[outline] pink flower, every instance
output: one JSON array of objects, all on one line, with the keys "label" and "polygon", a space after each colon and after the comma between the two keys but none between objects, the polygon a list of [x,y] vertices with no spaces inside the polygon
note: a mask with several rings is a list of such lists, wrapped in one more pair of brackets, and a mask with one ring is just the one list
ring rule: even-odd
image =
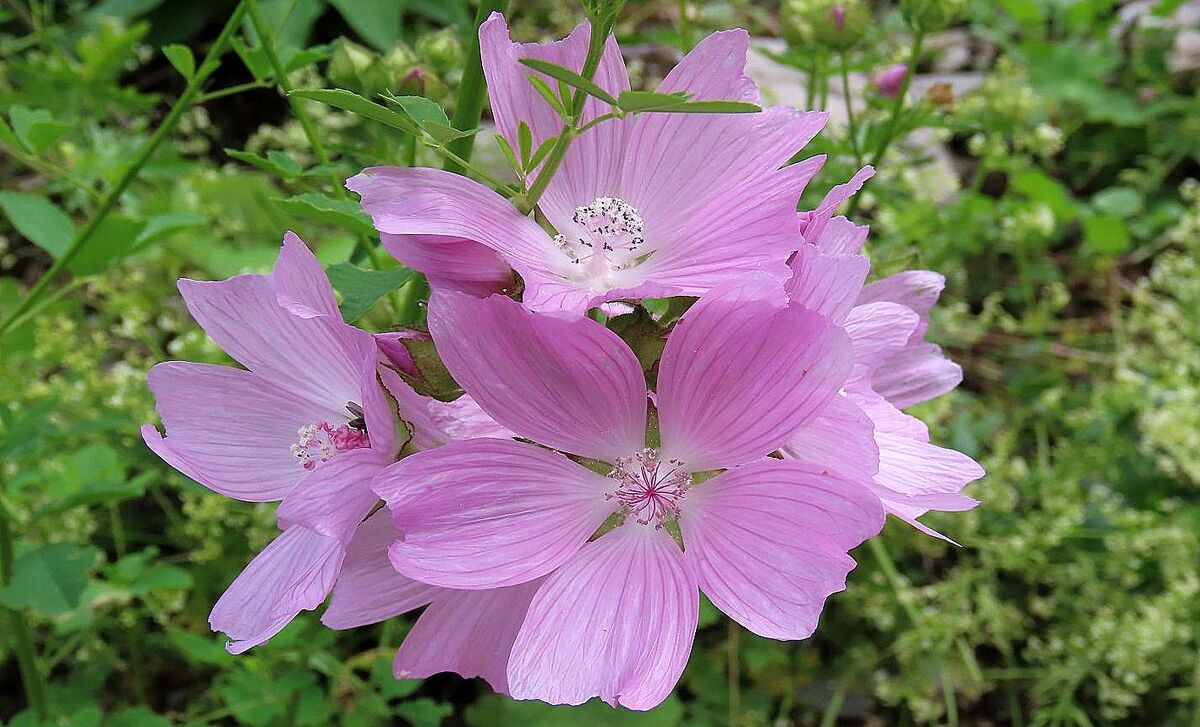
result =
[{"label": "pink flower", "polygon": [[[378,501],[368,484],[376,472],[395,458],[404,442],[397,435],[397,411],[380,384],[380,378],[413,425],[413,446],[438,446],[451,437],[444,426],[454,419],[451,408],[470,418],[470,400],[444,404],[417,396],[391,368],[377,366],[380,353],[372,335],[346,324],[339,314],[334,293],[317,260],[298,237],[288,233],[272,274],[240,276],[216,283],[182,279],[178,285],[190,312],[212,338],[246,369],[189,362],[168,362],[155,365],[148,377],[167,436],[148,424],[141,429],[146,444],[169,464],[212,490],[239,500],[255,502],[282,500],[276,517],[283,532],[253,560],[219,600],[210,617],[211,627],[232,637],[228,649],[236,654],[269,639],[302,610],[318,607],[334,585],[356,528]],[[495,425],[482,431],[505,436]]]},{"label": "pink flower", "polygon": [[872,80],[880,95],[884,97],[893,98],[899,93],[908,71],[908,66],[904,63],[899,63],[887,67],[875,75]]},{"label": "pink flower", "polygon": [[646,380],[635,353],[612,332],[587,318],[532,312],[502,295],[481,299],[448,290],[435,293],[429,313],[430,330],[448,369],[485,412],[527,442],[490,438],[462,440],[412,455],[382,471],[373,483],[403,535],[390,546],[389,560],[404,577],[465,592],[512,587],[523,620],[513,632],[506,684],[514,697],[577,705],[593,696],[634,709],[649,709],[667,697],[685,666],[696,627],[699,591],[749,630],[774,639],[803,639],[812,633],[826,597],[842,589],[854,562],[846,553],[882,528],[883,512],[871,490],[809,464],[767,457],[835,400],[853,362],[847,335],[823,317],[788,301],[778,283],[768,276],[757,276],[703,296],[672,330],[657,369],[656,417],[647,416]]},{"label": "pink flower", "polygon": [[[824,125],[827,114],[771,106],[760,113],[726,115],[654,113],[604,121],[576,138],[538,205],[556,232],[548,232],[493,191],[466,178],[432,169],[380,167],[366,169],[348,182],[381,233],[385,245],[400,259],[427,273],[436,286],[464,290],[466,279],[495,287],[507,285],[503,272],[510,265],[524,279],[524,302],[533,309],[581,312],[609,300],[698,294],[752,271],[786,279],[785,258],[792,248],[794,206],[803,188],[820,167],[823,156],[784,166]],[[517,60],[533,56],[579,70],[586,54],[589,28],[581,24],[564,40],[545,45],[511,43],[503,16],[495,13],[479,30],[492,110],[499,132],[517,149],[519,124],[529,124],[534,148],[560,131],[564,123],[528,81],[533,72]],[[743,73],[749,37],[743,30],[711,34],[676,66],[657,89],[662,92],[689,91],[697,99],[760,100],[755,84]],[[594,81],[615,96],[630,86],[616,42],[610,37]],[[610,110],[603,102],[589,96],[583,116],[586,121]]]},{"label": "pink flower", "polygon": [[852,341],[855,365],[840,397],[817,418],[798,431],[783,450],[788,456],[828,467],[857,482],[868,482],[887,511],[929,534],[944,538],[916,520],[930,510],[957,511],[974,508],[979,502],[960,493],[965,486],[985,474],[978,464],[962,453],[931,444],[928,429],[921,421],[899,410],[951,391],[962,379],[961,367],[945,358],[938,346],[924,341],[930,311],[944,286],[944,277],[931,271],[906,271],[864,286],[870,264],[859,252],[869,230],[832,214],[836,207],[858,188],[869,174],[869,168],[858,173],[850,183],[833,188],[820,206],[801,221],[805,241],[790,263],[795,274],[786,286],[791,298],[844,326]]}]

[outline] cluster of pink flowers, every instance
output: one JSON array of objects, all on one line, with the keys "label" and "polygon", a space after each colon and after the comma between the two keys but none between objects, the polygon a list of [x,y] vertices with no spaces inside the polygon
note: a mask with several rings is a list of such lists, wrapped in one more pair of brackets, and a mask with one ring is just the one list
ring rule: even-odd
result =
[{"label": "cluster of pink flowers", "polygon": [[[191,314],[241,368],[182,362],[161,363],[148,376],[167,436],[147,424],[143,438],[170,465],[219,493],[248,502],[278,501],[279,536],[252,561],[216,604],[210,620],[236,653],[268,640],[300,612],[330,601],[321,621],[335,630],[370,624],[425,606],[395,659],[397,677],[422,677],[445,670],[480,677],[512,697],[575,705],[593,697],[634,709],[649,709],[667,697],[681,676],[696,632],[700,593],[755,635],[800,640],[812,635],[827,597],[845,588],[853,548],[880,532],[887,512],[931,534],[916,518],[931,510],[966,510],[977,503],[960,491],[984,473],[970,457],[932,444],[925,425],[901,409],[945,393],[960,383],[961,370],[923,337],[944,280],[934,272],[912,271],[867,284],[866,230],[834,212],[872,173],[869,168],[831,190],[817,209],[797,214],[797,199],[825,159],[787,163],[824,125],[826,114],[773,106],[755,114],[644,114],[601,122],[576,139],[538,205],[553,234],[497,193],[465,177],[426,168],[370,168],[349,181],[391,254],[429,279],[428,331],[442,362],[464,393],[451,402],[418,394],[419,372],[403,344],[411,332],[371,334],[344,322],[321,266],[300,239],[288,234],[272,274],[179,284]],[[503,18],[495,14],[479,31],[497,130],[516,146],[520,122],[528,123],[535,147],[561,129],[561,119],[533,89],[518,58],[533,56],[578,70],[587,51],[587,26],[550,45],[512,44]],[[659,91],[686,90],[698,99],[760,100],[744,69],[748,35],[734,30],[707,37],[666,77]],[[628,340],[586,314],[597,307],[620,318],[645,298],[698,299],[681,315],[654,319],[650,335]],[[610,38],[594,80],[613,95],[629,87],[619,50]],[[589,99],[584,118],[604,112],[599,100]]]}]

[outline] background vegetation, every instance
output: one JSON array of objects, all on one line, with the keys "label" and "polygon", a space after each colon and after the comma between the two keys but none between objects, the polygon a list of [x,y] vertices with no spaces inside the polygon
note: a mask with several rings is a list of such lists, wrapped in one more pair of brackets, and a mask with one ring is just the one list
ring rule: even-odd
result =
[{"label": "background vegetation", "polygon": [[[913,93],[855,215],[872,223],[871,253],[877,275],[918,266],[942,271],[950,280],[932,334],[966,370],[962,388],[918,410],[941,440],[980,459],[990,474],[969,491],[984,504],[974,512],[928,518],[965,547],[955,548],[892,521],[880,542],[860,548],[848,591],[832,599],[816,637],[796,644],[758,639],[708,609],[678,694],[649,714],[618,713],[596,703],[572,710],[497,698],[484,685],[445,674],[422,682],[392,680],[389,660],[411,620],[334,634],[307,613],[267,645],[233,658],[206,626],[207,613],[221,591],[274,530],[272,508],[224,500],[170,470],[142,446],[136,427],[156,418],[144,374],[157,360],[223,360],[184,310],[173,284],[178,276],[217,278],[270,265],[284,229],[295,229],[331,268],[348,313],[377,330],[420,315],[418,283],[367,249],[374,232],[338,181],[368,163],[437,164],[442,159],[401,131],[310,101],[287,102],[279,88],[343,87],[364,94],[420,94],[453,109],[475,6],[462,0],[257,0],[261,32],[229,2],[173,0],[7,0],[0,13],[0,357],[0,722],[9,725],[372,725],[527,725],[1200,724],[1200,184],[1200,110],[1195,9],[1180,1],[1008,0],[972,3],[949,33],[928,34],[916,56],[926,80],[956,82]],[[816,82],[793,91],[816,106],[841,104],[842,62],[854,79],[911,56],[915,35],[890,3],[873,3],[865,37],[846,51],[816,49],[801,27],[808,3],[721,2],[629,2],[617,27],[636,79],[650,89],[681,50],[710,30],[738,25],[793,41],[776,62],[815,74]],[[815,145],[832,159],[814,186],[818,195],[885,146],[895,102],[866,87],[856,91],[854,136],[836,124]],[[569,2],[512,2],[514,33],[527,39],[561,35],[583,15]],[[479,135],[476,163],[501,174],[504,160],[487,132]],[[41,680],[22,686],[18,658],[31,653]]]}]

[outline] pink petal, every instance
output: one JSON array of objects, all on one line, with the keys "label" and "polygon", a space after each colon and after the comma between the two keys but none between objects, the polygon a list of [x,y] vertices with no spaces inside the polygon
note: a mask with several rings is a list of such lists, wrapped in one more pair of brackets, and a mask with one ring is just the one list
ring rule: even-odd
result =
[{"label": "pink petal", "polygon": [[[432,235],[478,243],[498,252],[525,280],[528,294],[543,280],[561,281],[564,275],[573,274],[572,264],[542,228],[532,219],[523,215],[508,201],[490,189],[463,176],[429,168],[371,167],[347,181],[347,187],[360,195],[363,208],[383,235]],[[478,274],[485,279],[495,267],[490,265]],[[473,251],[470,260],[478,261],[478,251]]]},{"label": "pink petal", "polygon": [[853,346],[856,366],[865,368],[872,371],[891,355],[901,350],[907,343],[912,332],[919,323],[918,315],[909,308],[895,303],[879,302],[855,307],[847,317],[844,324]]},{"label": "pink petal", "polygon": [[774,639],[804,639],[813,633],[827,596],[845,589],[845,578],[856,562],[846,553],[881,530],[885,516],[876,497],[868,489],[823,473],[818,467],[792,461],[765,460],[730,470],[688,493],[682,504],[680,523],[688,561],[694,566],[701,588],[713,604],[754,633]]},{"label": "pink petal", "polygon": [[909,307],[920,316],[921,324],[914,332],[911,340],[916,341],[924,335],[929,323],[929,315],[932,308],[936,303],[945,285],[945,277],[933,271],[913,270],[904,271],[874,282],[862,289],[858,299],[859,304],[881,301],[897,303]]},{"label": "pink petal", "polygon": [[346,546],[357,528],[379,500],[371,488],[373,477],[390,462],[391,458],[372,448],[362,448],[341,453],[322,463],[309,473],[286,495],[277,511],[277,519],[282,530],[295,525],[302,525],[313,531],[334,539]]},{"label": "pink petal", "polygon": [[756,84],[745,72],[746,59],[749,46],[749,34],[742,28],[711,33],[694,47],[669,73],[657,89],[661,93],[684,91],[692,93],[692,100],[732,100],[759,103],[760,99]]},{"label": "pink petal", "polygon": [[[538,76],[555,88],[558,82],[519,63],[519,59],[528,57],[551,62],[580,73],[585,62],[591,29],[587,23],[580,23],[565,39],[549,43],[512,43],[505,19],[496,12],[480,28],[481,53],[493,114],[500,134],[507,139],[513,149],[518,149],[518,127],[523,120],[530,126],[533,150],[544,141],[560,133],[564,122],[534,89],[528,78]],[[609,119],[574,139],[538,205],[555,226],[559,226],[571,217],[576,207],[590,203],[597,197],[610,194],[620,172],[629,124]],[[592,80],[615,97],[629,88],[629,81],[615,38],[609,36]],[[585,123],[612,109],[598,99],[587,96],[580,120]]]},{"label": "pink petal", "polygon": [[795,205],[811,175],[807,166],[782,166],[822,128],[828,116],[822,112],[803,113],[776,106],[755,114],[702,115],[684,114],[648,114],[638,118],[626,153],[628,159],[618,195],[638,209],[644,221],[649,259],[627,272],[638,273],[660,284],[675,286],[680,294],[696,295],[750,272],[761,271],[786,279],[782,262],[796,245]]},{"label": "pink petal", "polygon": [[530,602],[542,583],[542,578],[530,582],[504,588],[472,591],[441,591],[422,614],[399,648],[394,661],[393,672],[397,679],[424,678],[440,672],[454,672],[466,678],[483,677],[498,693],[508,693],[507,671],[513,643],[529,608]]},{"label": "pink petal", "polygon": [[[242,365],[277,385],[311,401],[339,407],[356,400],[359,393],[361,361],[375,347],[369,334],[346,324],[340,319],[323,315],[311,316],[312,309],[302,307],[310,317],[294,314],[278,302],[282,291],[270,276],[244,275],[217,282],[207,282],[181,279],[178,285],[191,314],[217,344]],[[288,255],[281,255],[285,271],[289,269]]]},{"label": "pink petal", "polygon": [[879,471],[875,479],[876,483],[897,495],[908,496],[943,495],[957,495],[967,484],[984,476],[984,471],[973,459],[957,451],[940,447],[929,443],[892,434],[877,432],[875,436],[880,452]]},{"label": "pink petal", "polygon": [[276,289],[278,303],[294,314],[304,318],[327,316],[338,321],[342,320],[333,288],[319,262],[302,240],[294,233],[289,231],[285,234],[279,258],[270,277]]},{"label": "pink petal", "polygon": [[783,451],[788,457],[816,465],[858,482],[870,482],[878,470],[879,450],[874,438],[874,427],[869,417],[847,397],[836,396],[818,416],[796,432],[783,447]]},{"label": "pink petal", "polygon": [[848,384],[846,388],[847,397],[871,419],[876,432],[883,432],[921,441],[929,442],[929,428],[918,418],[903,413],[886,399],[860,380]]},{"label": "pink petal", "polygon": [[333,629],[347,629],[379,622],[422,606],[445,590],[406,578],[395,571],[387,556],[387,548],[402,535],[392,523],[388,513],[380,510],[359,525],[347,549],[345,561],[333,589],[329,605],[321,619],[322,624]]},{"label": "pink petal", "polygon": [[820,244],[825,231],[838,207],[851,196],[859,191],[868,179],[872,177],[876,171],[869,165],[862,168],[846,183],[834,186],[826,195],[819,206],[811,213],[808,224],[803,234],[806,241],[817,246],[827,252],[846,252],[855,253],[859,250],[834,250]]},{"label": "pink petal", "polygon": [[546,446],[586,457],[610,461],[628,455],[644,446],[646,406],[645,382],[637,357],[618,336],[592,320],[535,314],[509,298],[497,296],[482,300],[445,290],[432,297],[429,313],[429,327],[447,369],[485,412],[510,430]]},{"label": "pink petal", "polygon": [[407,266],[425,274],[433,287],[445,287],[476,295],[483,296],[510,288],[513,283],[512,270],[499,254],[486,246],[467,239],[437,235],[402,235],[383,233],[381,237],[383,245],[392,256]]},{"label": "pink petal", "polygon": [[147,381],[156,398],[156,406],[168,435],[164,439],[151,424],[141,428],[145,443],[170,465],[214,491],[239,500],[259,502],[281,499],[307,473],[289,449],[298,438],[298,429],[313,423],[344,417],[344,412],[321,406],[278,387],[260,375],[230,367],[184,362],[165,362],[153,367]]},{"label": "pink petal", "polygon": [[337,541],[300,526],[288,529],[264,549],[237,577],[214,606],[209,619],[212,630],[226,633],[231,638],[226,648],[232,653],[240,653],[267,640],[281,630],[301,611],[314,609],[325,599],[337,577],[345,552]]},{"label": "pink petal", "polygon": [[644,711],[662,702],[673,690],[687,661],[698,619],[698,596],[696,582],[675,542],[665,530],[626,524],[585,545],[578,554],[547,579],[535,597],[513,648],[507,679],[514,699],[537,699],[554,704],[580,704],[595,696],[614,706]]},{"label": "pink petal", "polygon": [[842,215],[832,218],[818,230],[814,232],[811,242],[819,249],[828,254],[859,254],[869,234],[869,227],[865,225],[855,225]]},{"label": "pink petal", "polygon": [[401,574],[427,583],[450,588],[479,589],[519,584],[546,574],[569,559],[615,508],[604,496],[612,482],[558,454],[513,440],[480,439],[456,442],[408,456],[382,471],[373,484],[376,491],[388,504],[395,524],[405,535],[390,547],[391,562]]},{"label": "pink petal", "polygon": [[871,382],[873,387],[896,406],[903,408],[935,398],[949,392],[961,383],[964,374],[960,366],[944,357],[941,348],[931,343],[922,343],[909,346],[885,359],[872,375]]},{"label": "pink petal", "polygon": [[669,336],[659,367],[657,392],[664,457],[680,459],[693,471],[732,466],[758,458],[779,448],[790,435],[821,412],[841,387],[851,367],[851,348],[844,332],[816,313],[787,303],[779,285],[756,279],[706,295],[687,312]]},{"label": "pink petal", "polygon": [[822,253],[812,245],[804,244],[789,263],[793,273],[786,286],[790,300],[808,309],[821,314],[834,323],[841,323],[852,309],[861,291],[870,267],[868,259],[858,255],[834,255]]}]

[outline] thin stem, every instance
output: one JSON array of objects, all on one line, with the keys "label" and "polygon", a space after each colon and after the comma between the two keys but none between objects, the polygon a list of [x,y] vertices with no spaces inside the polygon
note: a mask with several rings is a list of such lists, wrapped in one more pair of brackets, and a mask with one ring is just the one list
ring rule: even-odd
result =
[{"label": "thin stem", "polygon": [[[569,117],[564,124],[563,128],[533,184],[521,198],[517,206],[524,214],[528,214],[536,205],[561,163],[570,144],[578,132],[575,127],[583,110],[587,95],[581,90],[576,90],[573,94]],[[589,45],[584,65],[581,74],[584,78],[591,80],[595,74],[602,56],[605,43],[611,26],[607,24],[598,28],[594,23],[589,26]]]},{"label": "thin stem", "polygon": [[805,110],[811,110],[817,98],[818,79],[820,71],[820,64],[818,55],[814,53],[812,58],[807,81],[805,103]]},{"label": "thin stem", "polygon": [[[27,703],[42,722],[46,721],[49,717],[44,679],[38,668],[32,632],[23,611],[5,608],[8,613]],[[13,540],[8,511],[0,504],[0,587],[7,586],[11,580],[13,571]]]},{"label": "thin stem", "polygon": [[678,0],[679,25],[680,24],[679,32],[682,49],[685,53],[690,51],[693,46],[693,37],[691,25],[688,16],[688,4],[687,0]]},{"label": "thin stem", "polygon": [[740,712],[740,668],[738,634],[738,626],[731,618],[727,623],[727,639],[726,643],[727,657],[729,725],[734,725],[738,723]]},{"label": "thin stem", "polygon": [[[258,7],[257,0],[244,0],[243,4],[259,37],[261,45],[275,76],[275,83],[284,94],[308,141],[319,164],[330,165],[330,158],[311,118],[304,107],[302,99],[291,95],[292,88],[284,68],[276,52],[273,30],[264,20]],[[348,199],[348,193],[336,173],[330,171],[329,178],[335,196],[341,199]]]},{"label": "thin stem", "polygon": [[234,10],[195,74],[152,136],[143,144],[117,182],[108,193],[96,212],[88,222],[77,234],[67,248],[39,278],[24,299],[9,312],[0,323],[0,336],[10,329],[14,321],[22,315],[76,256],[115,207],[119,199],[176,124],[184,112],[192,105],[202,86],[218,66],[218,59],[225,51],[245,12],[245,4],[241,3]]},{"label": "thin stem", "polygon": [[924,34],[920,29],[915,31],[913,44],[907,66],[906,72],[902,80],[900,88],[896,96],[885,132],[869,164],[873,166],[877,165],[889,147],[893,140],[911,81],[921,57]]},{"label": "thin stem", "polygon": [[[481,119],[485,87],[485,82],[482,66],[478,28],[494,12],[506,12],[509,0],[482,0],[476,13],[471,44],[464,66],[454,113],[451,124],[456,130],[465,131],[477,128]],[[473,151],[475,136],[467,136],[452,141],[447,145],[447,149],[463,160],[469,161]],[[453,158],[447,157],[442,169],[462,175],[466,168]]]},{"label": "thin stem", "polygon": [[886,548],[879,537],[868,540],[868,544],[881,569],[896,595],[900,604],[914,625],[920,622],[919,614],[915,606],[907,601],[903,596],[905,585]]},{"label": "thin stem", "polygon": [[831,698],[824,712],[820,723],[820,727],[835,727],[843,704],[848,691],[848,686],[846,682],[841,682],[838,686]]},{"label": "thin stem", "polygon": [[201,95],[195,99],[194,104],[201,105],[214,100],[241,93],[246,91],[270,87],[271,83],[264,81],[257,80],[231,86]]},{"label": "thin stem", "polygon": [[847,128],[851,149],[855,158],[856,165],[861,166],[862,156],[859,147],[855,120],[852,108],[851,93],[848,71],[848,62],[845,50],[840,52],[841,68],[841,76],[843,84],[843,95],[847,120]]},{"label": "thin stem", "polygon": [[75,175],[70,171],[35,155],[29,154],[18,148],[11,148],[0,144],[0,148],[19,161],[36,171],[51,177],[57,177],[82,191],[94,202],[98,202],[102,199],[100,193],[88,183]]}]

